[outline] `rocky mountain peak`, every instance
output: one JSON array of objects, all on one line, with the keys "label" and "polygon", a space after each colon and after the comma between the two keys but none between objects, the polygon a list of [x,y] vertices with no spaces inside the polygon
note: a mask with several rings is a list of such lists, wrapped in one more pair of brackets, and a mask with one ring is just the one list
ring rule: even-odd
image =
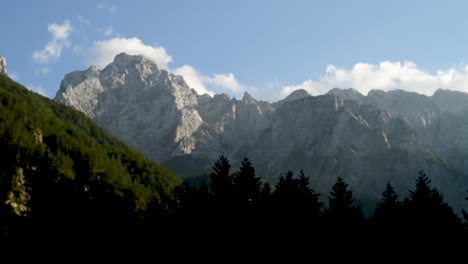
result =
[{"label": "rocky mountain peak", "polygon": [[438,89],[431,98],[440,108],[452,114],[459,115],[468,115],[468,94],[461,92],[442,89]]},{"label": "rocky mountain peak", "polygon": [[0,74],[7,75],[7,69],[6,58],[2,56],[0,56]]},{"label": "rocky mountain peak", "polygon": [[364,97],[360,92],[352,88],[345,89],[333,88],[326,94],[334,95],[342,98],[346,100],[350,100],[363,101]]},{"label": "rocky mountain peak", "polygon": [[274,103],[272,103],[273,108],[277,108],[283,105],[284,103],[289,102],[290,102],[310,96],[310,95],[306,90],[302,89],[299,89],[294,91],[289,95],[285,97],[285,98]]},{"label": "rocky mountain peak", "polygon": [[247,155],[252,161],[259,174],[273,183],[287,170],[304,169],[307,175],[314,176],[317,191],[321,193],[328,191],[338,175],[343,176],[351,188],[356,187],[361,193],[356,192],[357,197],[372,197],[374,203],[380,198],[384,182],[391,181],[401,191],[406,190],[414,184],[414,173],[421,169],[434,176],[433,182],[452,201],[464,201],[465,190],[459,186],[468,186],[468,177],[462,172],[468,170],[468,163],[462,158],[468,156],[468,123],[465,115],[451,115],[439,105],[460,104],[461,96],[441,91],[430,97],[402,91],[388,92],[373,90],[366,97],[353,89],[342,90],[334,89],[325,95],[311,96],[304,90],[295,91],[284,99],[273,104],[263,101],[258,101],[246,92],[241,100],[231,99],[227,94],[199,95],[185,83],[183,77],[172,74],[142,56],[119,54],[110,65],[101,70],[91,67],[84,71],[73,72],[65,76],[55,99],[87,114],[106,130],[143,153],[151,159],[164,164],[172,164],[168,168],[177,172],[182,169],[203,174],[209,172],[214,161],[222,153],[230,158],[233,167]]},{"label": "rocky mountain peak", "polygon": [[[159,69],[156,63],[139,55],[130,55],[120,52],[113,61],[102,70],[92,66],[84,71],[77,71],[67,74],[62,81],[61,86],[55,97],[56,100],[83,112],[92,118],[102,127],[136,148],[155,160],[162,161],[164,157],[179,154],[190,153],[194,146],[192,134],[203,122],[194,107],[198,105],[198,96],[194,90],[189,88],[182,77],[174,75],[163,69]],[[150,133],[159,142],[148,142],[147,137]],[[167,144],[166,139],[173,144]]]},{"label": "rocky mountain peak", "polygon": [[86,70],[89,72],[99,72],[98,68],[96,67],[98,66],[92,65]]},{"label": "rocky mountain peak", "polygon": [[242,102],[251,103],[257,102],[248,92],[244,92],[244,94],[242,100],[241,100]]},{"label": "rocky mountain peak", "polygon": [[292,92],[292,93],[285,98],[286,99],[288,98],[292,100],[298,99],[309,96],[311,95],[305,90],[303,89],[299,89]]},{"label": "rocky mountain peak", "polygon": [[132,65],[142,63],[153,63],[148,60],[142,55],[130,55],[126,53],[123,52],[115,56],[113,63],[114,65],[123,67],[127,67],[130,65]]}]

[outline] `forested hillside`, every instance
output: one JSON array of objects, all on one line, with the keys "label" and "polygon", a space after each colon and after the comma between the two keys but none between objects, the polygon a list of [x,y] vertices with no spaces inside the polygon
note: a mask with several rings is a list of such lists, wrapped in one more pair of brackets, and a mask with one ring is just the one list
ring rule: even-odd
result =
[{"label": "forested hillside", "polygon": [[100,231],[104,227],[108,228],[114,224],[140,218],[149,212],[162,215],[170,213],[173,188],[182,182],[178,177],[108,134],[82,113],[48,99],[30,91],[5,76],[0,74],[0,236],[2,240],[27,236],[31,234],[34,220],[34,228],[52,234],[61,227],[68,227],[56,232],[81,232],[91,226]]}]

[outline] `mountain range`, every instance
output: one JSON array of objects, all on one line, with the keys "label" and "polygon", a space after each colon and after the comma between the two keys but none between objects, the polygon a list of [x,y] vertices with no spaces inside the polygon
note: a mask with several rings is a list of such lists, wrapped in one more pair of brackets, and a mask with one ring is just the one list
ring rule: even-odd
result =
[{"label": "mountain range", "polygon": [[310,178],[311,185],[326,201],[328,192],[338,176],[344,178],[365,210],[372,209],[384,190],[386,183],[390,182],[401,196],[406,197],[419,170],[424,170],[432,180],[433,184],[444,194],[447,201],[458,213],[465,206],[464,199],[468,185],[468,94],[439,89],[432,97],[398,90],[388,92],[373,90],[364,96],[354,89],[332,89],[327,95],[311,96],[304,90],[295,91],[281,101],[272,103],[257,100],[246,92],[242,99],[230,98],[227,94],[200,95],[188,86],[182,77],[171,73],[142,56],[133,56],[123,53],[115,57],[114,61],[100,71],[93,65],[86,70],[71,72],[65,76],[55,97],[56,101],[83,112],[105,130],[167,168],[180,175],[187,177],[209,172],[215,160],[222,154],[228,156],[234,168],[246,155],[252,161],[258,175],[273,183],[289,170],[297,172],[302,169]]}]

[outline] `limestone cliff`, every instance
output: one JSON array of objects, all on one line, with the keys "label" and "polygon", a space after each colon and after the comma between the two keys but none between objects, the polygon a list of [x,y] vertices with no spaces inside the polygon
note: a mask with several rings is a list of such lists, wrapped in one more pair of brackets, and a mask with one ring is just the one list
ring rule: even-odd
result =
[{"label": "limestone cliff", "polygon": [[164,164],[174,171],[209,172],[216,158],[221,154],[228,156],[234,169],[242,158],[249,156],[258,174],[275,184],[279,176],[290,170],[297,172],[301,169],[309,176],[313,188],[324,195],[324,201],[338,175],[343,177],[349,184],[358,200],[362,201],[365,209],[371,208],[380,198],[387,182],[391,182],[402,197],[406,197],[409,190],[414,188],[414,180],[419,170],[424,170],[454,208],[459,211],[463,204],[468,184],[468,124],[466,120],[468,95],[441,91],[430,97],[399,91],[386,92],[374,90],[365,96],[352,89],[345,90],[333,89],[329,94],[321,96],[311,96],[304,90],[296,91],[282,101],[271,103],[257,100],[246,92],[241,100],[222,94],[210,95],[199,95],[187,85],[182,77],[173,75],[142,56],[132,56],[122,53],[115,57],[114,61],[102,70],[91,67],[84,71],[77,71],[66,75],[56,96],[56,100],[83,112],[95,120],[100,126],[154,160]]}]

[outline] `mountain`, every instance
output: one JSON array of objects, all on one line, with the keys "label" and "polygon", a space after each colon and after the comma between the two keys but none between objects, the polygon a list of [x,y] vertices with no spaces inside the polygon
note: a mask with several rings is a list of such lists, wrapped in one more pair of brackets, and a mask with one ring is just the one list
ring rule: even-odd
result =
[{"label": "mountain", "polygon": [[296,91],[281,101],[272,103],[257,100],[246,92],[241,100],[220,93],[213,96],[199,95],[185,83],[182,77],[173,75],[142,56],[132,56],[121,53],[102,71],[92,67],[84,71],[77,71],[66,75],[54,99],[85,113],[106,130],[173,171],[187,176],[209,172],[214,162],[221,153],[228,156],[235,168],[245,155],[252,161],[258,174],[273,183],[290,169],[297,172],[302,169],[310,176],[312,187],[322,194],[325,202],[332,185],[338,176],[343,177],[366,210],[370,210],[378,200],[388,180],[404,198],[412,186],[418,170],[424,170],[454,208],[460,212],[468,184],[468,178],[463,161],[465,150],[453,151],[458,147],[450,142],[452,134],[459,136],[458,143],[466,142],[468,129],[453,122],[462,122],[464,107],[449,106],[456,98],[440,95],[430,98],[401,91],[388,92],[374,91],[365,96],[352,89],[345,90],[333,89],[327,95],[311,96],[304,90]]},{"label": "mountain", "polygon": [[310,96],[310,95],[306,90],[302,89],[299,89],[292,92],[292,93],[283,99],[279,101],[275,102],[271,104],[274,108],[278,108],[287,102],[291,102],[302,98]]},{"label": "mountain", "polygon": [[45,238],[56,232],[61,235],[73,237],[81,232],[96,232],[112,227],[117,232],[123,228],[119,225],[126,222],[129,218],[149,212],[152,207],[164,212],[169,206],[173,189],[182,182],[178,177],[123,143],[100,128],[86,115],[28,90],[4,75],[0,75],[0,214],[0,240],[10,237],[27,240],[23,235],[32,235],[32,217],[34,216],[34,234]]},{"label": "mountain", "polygon": [[[63,81],[55,99],[59,102],[81,111],[96,121],[99,125],[145,154],[155,160],[162,161],[166,157],[189,153],[193,150],[195,141],[192,135],[202,123],[202,119],[193,108],[197,103],[197,95],[194,90],[190,89],[180,76],[176,76],[158,68],[156,64],[150,62],[141,56],[129,56],[125,54],[116,55],[114,62],[101,71],[92,66],[85,71],[77,71],[66,75]],[[153,140],[148,140],[149,136]]]},{"label": "mountain", "polygon": [[1,56],[0,57],[0,74],[7,75],[7,68],[6,61],[5,57]]},{"label": "mountain", "polygon": [[344,99],[349,100],[355,100],[361,102],[365,101],[364,100],[364,96],[356,90],[352,88],[346,89],[332,88],[327,94],[335,95]]},{"label": "mountain", "polygon": [[400,116],[408,122],[415,133],[421,139],[438,153],[452,162],[458,168],[462,171],[468,171],[468,120],[466,117],[468,114],[468,94],[460,92],[438,89],[433,96],[427,96],[411,92],[407,92],[402,90],[395,90],[387,92],[376,90],[370,91],[367,96],[360,95],[360,97],[353,96],[337,90],[331,90],[328,94],[334,94],[348,100],[356,100],[362,103],[373,105],[388,112],[393,116]]}]

